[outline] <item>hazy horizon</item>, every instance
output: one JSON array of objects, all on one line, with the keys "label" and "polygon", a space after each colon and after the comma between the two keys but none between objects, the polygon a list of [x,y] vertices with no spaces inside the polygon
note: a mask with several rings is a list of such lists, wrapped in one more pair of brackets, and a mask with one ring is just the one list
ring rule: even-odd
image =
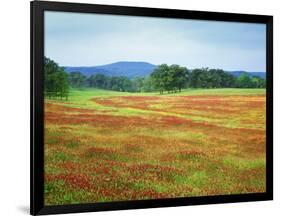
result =
[{"label": "hazy horizon", "polygon": [[[159,66],[158,64],[154,64],[150,62],[140,61],[115,61],[117,62],[106,63],[108,64],[96,65],[79,65],[75,66],[69,65],[60,65],[58,66],[65,67],[74,67],[72,68],[77,67],[98,67],[102,66],[109,65],[117,63],[121,63],[125,62],[132,63],[146,63],[151,64],[155,66]],[[232,72],[236,71],[251,72],[264,73],[267,71],[248,71],[244,70],[240,69],[242,70],[225,70],[228,71]],[[215,67],[213,68],[208,68],[211,69],[222,69],[220,68]],[[186,68],[192,70],[194,69],[198,69],[196,68]],[[197,68],[201,68],[203,67],[199,67]]]},{"label": "hazy horizon", "polygon": [[120,62],[145,62],[157,65],[165,63],[169,65],[176,64],[192,69],[205,67],[214,68],[218,68],[229,71],[266,72],[266,26],[262,24],[194,20],[129,16],[113,15],[88,14],[64,12],[45,12],[45,55],[57,62],[60,66],[77,67],[92,67]]}]

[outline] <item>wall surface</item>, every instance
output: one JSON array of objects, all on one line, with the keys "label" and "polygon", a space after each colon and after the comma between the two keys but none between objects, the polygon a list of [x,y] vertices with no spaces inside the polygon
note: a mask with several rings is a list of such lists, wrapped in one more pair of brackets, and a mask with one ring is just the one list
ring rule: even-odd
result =
[{"label": "wall surface", "polygon": [[[6,216],[27,215],[29,210],[29,108],[29,75],[30,71],[29,58],[29,38],[30,34],[29,27],[29,0],[7,0],[1,2],[0,13],[0,29],[1,33],[0,46],[0,98],[1,102],[0,107],[0,126],[1,130],[0,143],[0,214]],[[275,111],[274,116],[274,130],[275,134],[274,139],[274,172],[274,178],[275,182],[274,193],[274,201],[244,203],[234,204],[226,204],[202,206],[195,206],[138,210],[107,212],[94,213],[96,215],[105,215],[110,216],[115,215],[126,216],[133,215],[137,216],[144,215],[148,216],[163,215],[214,215],[218,216],[223,215],[233,216],[242,215],[276,215],[281,203],[280,183],[281,179],[280,166],[281,162],[280,151],[280,146],[281,136],[279,130],[281,126],[281,100],[277,98],[281,90],[281,77],[280,66],[281,52],[280,48],[281,28],[281,17],[279,1],[269,0],[264,1],[257,0],[253,1],[247,0],[232,0],[228,1],[222,0],[191,0],[187,1],[179,0],[91,0],[81,2],[94,3],[166,8],[172,8],[194,10],[245,13],[274,15],[274,82],[275,86],[274,107]],[[95,215],[92,213],[86,213],[82,215]]]}]

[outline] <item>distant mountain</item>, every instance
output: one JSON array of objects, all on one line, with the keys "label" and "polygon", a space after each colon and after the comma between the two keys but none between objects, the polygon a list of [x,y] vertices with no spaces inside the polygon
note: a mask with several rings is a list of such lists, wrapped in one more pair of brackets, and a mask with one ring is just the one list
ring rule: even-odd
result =
[{"label": "distant mountain", "polygon": [[244,74],[246,74],[252,77],[255,76],[265,79],[266,77],[266,73],[264,72],[253,72],[237,71],[227,71],[233,75],[233,76],[238,77]]},{"label": "distant mountain", "polygon": [[110,64],[100,66],[84,67],[65,67],[65,71],[68,72],[73,72],[75,71],[80,72],[86,76],[90,76],[96,74],[103,74],[109,76],[125,76],[129,78],[140,77],[144,77],[150,74],[157,66],[146,62],[140,62],[120,61],[122,62],[118,62]]},{"label": "distant mountain", "polygon": [[[150,75],[150,73],[158,66],[153,64],[145,62],[127,61],[122,61],[114,63],[105,65],[97,66],[82,66],[76,67],[66,66],[64,67],[66,72],[70,73],[71,72],[80,72],[86,76],[88,77],[95,74],[103,74],[109,76],[125,76],[129,78],[140,77],[144,77]],[[233,76],[238,77],[243,74],[247,74],[251,76],[257,76],[265,79],[266,77],[266,73],[264,72],[255,72],[235,71],[227,71],[233,75]]]}]

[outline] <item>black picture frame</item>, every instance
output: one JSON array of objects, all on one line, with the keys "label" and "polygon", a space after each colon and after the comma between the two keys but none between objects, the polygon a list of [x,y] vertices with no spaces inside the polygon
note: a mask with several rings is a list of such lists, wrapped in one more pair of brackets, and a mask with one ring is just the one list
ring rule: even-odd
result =
[{"label": "black picture frame", "polygon": [[[35,215],[99,211],[146,208],[166,207],[192,205],[222,203],[243,202],[252,201],[273,200],[273,16],[241,14],[209,12],[166,9],[101,5],[91,4],[33,1],[31,4],[31,24],[31,42],[31,97],[31,128],[30,132],[31,142],[30,147],[31,151],[30,166],[30,214]],[[114,202],[52,206],[44,206],[44,136],[44,132],[43,69],[44,47],[44,11],[56,11],[105,14],[125,15],[189,19],[204,20],[211,20],[235,22],[260,23],[266,24],[266,82],[267,86],[266,91],[266,193],[261,193],[230,195],[206,196],[202,197],[178,198]]]}]

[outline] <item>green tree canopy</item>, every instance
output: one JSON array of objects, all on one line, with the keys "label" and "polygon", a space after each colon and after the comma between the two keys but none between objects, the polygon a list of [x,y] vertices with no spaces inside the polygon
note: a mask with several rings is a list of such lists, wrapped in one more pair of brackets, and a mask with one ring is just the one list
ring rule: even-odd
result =
[{"label": "green tree canopy", "polygon": [[85,85],[86,78],[87,77],[82,74],[83,73],[77,72],[71,72],[69,75],[69,81],[71,86],[77,88],[79,88]]},{"label": "green tree canopy", "polygon": [[63,98],[65,97],[67,100],[69,91],[68,75],[64,70],[64,69],[57,64],[57,63],[50,59],[46,57],[44,59],[44,92],[46,96],[50,98],[54,98],[58,97]]},{"label": "green tree canopy", "polygon": [[169,66],[166,64],[162,64],[157,67],[151,74],[152,81],[154,88],[158,90],[162,95],[165,90],[169,92],[172,91],[176,91],[178,88],[179,92],[184,87],[188,80],[189,71],[184,67],[180,67],[179,65],[173,65]]}]

